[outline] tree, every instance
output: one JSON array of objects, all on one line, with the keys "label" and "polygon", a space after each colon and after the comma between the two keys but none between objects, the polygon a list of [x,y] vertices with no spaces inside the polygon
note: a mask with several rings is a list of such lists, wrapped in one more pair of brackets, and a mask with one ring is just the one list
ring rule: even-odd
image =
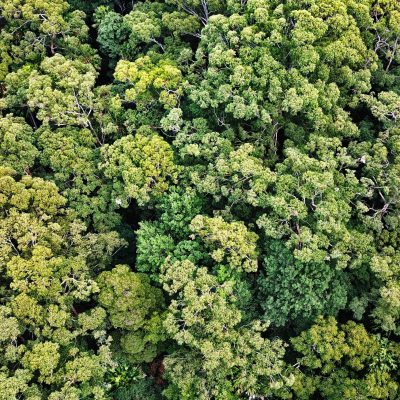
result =
[{"label": "tree", "polygon": [[131,11],[124,16],[106,7],[99,7],[96,12],[96,21],[98,28],[98,38],[102,51],[112,59],[121,58],[129,60],[133,60],[146,53],[162,55],[183,65],[188,63],[193,54],[188,37],[199,37],[201,25],[195,16],[179,11],[173,6],[171,7],[168,3],[156,2],[136,2],[133,6]]},{"label": "tree", "polygon": [[51,169],[52,173],[45,176],[54,181],[67,199],[71,210],[74,210],[77,216],[93,224],[98,231],[106,231],[121,224],[121,217],[114,211],[118,206],[111,201],[111,186],[104,176],[102,176],[98,165],[100,161],[100,151],[96,146],[97,139],[89,129],[68,126],[53,130],[46,125],[36,131],[38,149],[41,151],[40,159],[41,165]]},{"label": "tree", "polygon": [[373,277],[371,294],[364,294],[364,298],[374,304],[373,316],[378,326],[385,332],[399,332],[399,276],[397,248],[399,243],[397,234],[399,198],[398,186],[399,176],[399,160],[398,151],[400,142],[398,123],[396,119],[396,94],[392,92],[387,93],[382,92],[377,97],[371,96],[365,99],[371,110],[372,115],[376,118],[376,132],[373,140],[360,143],[353,147],[354,156],[364,161],[362,171],[364,177],[362,181],[365,188],[365,196],[361,201],[363,213],[360,217],[361,223],[373,232],[375,238],[376,248],[370,263],[370,269]]},{"label": "tree", "polygon": [[[199,192],[212,195],[215,201],[220,201],[223,199],[230,211],[236,207],[243,207],[247,204],[254,206],[263,205],[265,200],[267,190],[275,180],[275,175],[268,167],[264,166],[260,158],[254,156],[255,150],[253,146],[249,144],[244,144],[235,150],[231,151],[227,154],[222,153],[217,156],[213,163],[209,163],[207,169],[203,168],[193,168],[189,173],[190,178]],[[194,145],[190,151],[195,151]]]},{"label": "tree", "polygon": [[[134,103],[135,109],[130,112],[129,118],[130,124],[134,128],[140,128],[141,125],[148,125],[154,127],[160,127],[160,120],[167,117],[176,110],[185,85],[180,69],[170,60],[146,55],[138,58],[132,62],[130,61],[120,60],[116,66],[114,75],[117,82],[122,82],[124,92],[121,98],[125,104]],[[169,111],[168,115],[165,110]]]},{"label": "tree", "polygon": [[303,262],[315,262],[319,263],[329,261],[337,268],[343,268],[350,266],[354,268],[359,267],[370,260],[367,248],[373,255],[373,235],[361,225],[355,225],[351,223],[354,210],[352,204],[362,197],[365,191],[355,174],[355,166],[358,161],[348,155],[346,150],[341,147],[338,139],[321,137],[317,136],[312,138],[307,146],[307,151],[303,153],[297,148],[288,148],[285,152],[286,158],[282,163],[277,165],[277,180],[275,186],[275,193],[265,200],[267,204],[271,207],[269,212],[258,219],[258,224],[264,231],[267,236],[275,239],[288,238],[288,245],[293,249],[294,257]]},{"label": "tree", "polygon": [[[0,183],[0,206],[1,220],[0,227],[1,291],[4,302],[1,309],[3,318],[0,385],[5,388],[1,395],[3,399],[22,396],[33,400],[44,396],[50,399],[69,398],[74,399],[93,396],[99,399],[106,398],[102,383],[106,369],[113,364],[108,335],[105,329],[106,310],[96,305],[90,306],[92,296],[100,290],[94,279],[95,273],[109,264],[114,250],[125,244],[113,231],[99,235],[85,232],[87,227],[80,221],[72,219],[65,207],[66,199],[59,194],[57,188],[53,183],[29,176],[16,177],[16,172],[1,166]],[[93,338],[96,344],[94,348],[89,344]]]},{"label": "tree", "polygon": [[89,60],[95,65],[99,65],[99,60],[94,50],[87,44],[88,38],[88,28],[85,23],[85,15],[82,11],[71,10],[67,1],[63,0],[48,1],[44,0],[37,1],[33,0],[13,1],[4,0],[0,1],[0,15],[5,25],[2,29],[2,38],[1,43],[6,46],[12,55],[11,59],[7,57],[2,64],[6,71],[11,72],[16,70],[26,64],[32,63],[38,65],[48,54],[53,55],[60,52],[72,59],[79,59],[85,62]]},{"label": "tree", "polygon": [[[285,139],[289,138],[297,143],[304,143],[310,132],[330,131],[334,136],[355,132],[356,128],[343,108],[345,104],[357,104],[358,93],[366,93],[370,88],[371,72],[376,66],[376,57],[364,42],[358,25],[362,23],[355,19],[343,3],[307,2],[307,10],[303,9],[305,3],[283,5],[274,2],[252,1],[247,3],[241,14],[210,16],[203,30],[199,47],[196,54],[197,60],[195,67],[204,69],[199,80],[194,73],[188,96],[195,106],[208,113],[215,124],[236,127],[237,134],[265,149],[272,161],[276,160],[277,138],[284,133]],[[367,69],[363,61],[368,57],[371,63]],[[365,21],[364,9],[358,11]],[[346,22],[339,25],[339,19]]]},{"label": "tree", "polygon": [[159,215],[156,222],[148,221],[144,221],[139,224],[139,228],[136,232],[136,261],[135,265],[138,271],[147,273],[153,281],[159,283],[160,279],[160,270],[165,261],[169,257],[179,260],[183,260],[187,258],[194,262],[204,258],[204,252],[199,242],[189,239],[191,233],[190,224],[192,220],[202,209],[203,201],[190,191],[184,192],[178,188],[172,187],[169,191],[162,196],[156,206],[156,209]]},{"label": "tree", "polygon": [[374,34],[374,51],[379,57],[379,68],[376,74],[376,79],[379,83],[380,88],[389,88],[393,89],[397,84],[394,78],[399,65],[399,30],[398,25],[400,8],[396,1],[379,1],[372,4],[372,13],[374,20],[373,30]]},{"label": "tree", "polygon": [[0,162],[2,166],[13,168],[18,172],[28,171],[33,165],[38,155],[38,151],[34,143],[34,138],[32,128],[27,124],[23,118],[14,117],[13,115],[7,115],[7,116],[0,118]]},{"label": "tree", "polygon": [[[59,53],[50,58],[47,58],[41,63],[39,72],[36,70],[32,71],[29,77],[29,86],[27,92],[27,103],[31,110],[37,110],[37,118],[47,124],[51,122],[59,126],[67,125],[73,125],[91,128],[91,123],[89,117],[92,111],[93,105],[93,89],[97,73],[92,65],[83,63],[77,60],[73,61],[67,59]],[[65,71],[69,72],[65,77]]]},{"label": "tree", "polygon": [[[132,86],[125,91],[125,99],[128,101],[134,101],[138,106],[142,108],[152,102],[154,96],[165,109],[171,108],[177,105],[179,98],[182,93],[182,76],[180,70],[174,66],[172,62],[164,60],[154,64],[149,56],[145,56],[132,62],[122,60],[116,65],[115,77],[118,81],[125,82]],[[156,92],[153,96],[151,92]]]},{"label": "tree", "polygon": [[119,342],[122,352],[126,354],[131,362],[150,362],[157,355],[157,345],[164,337],[162,326],[162,312],[164,304],[161,290],[151,286],[148,277],[143,274],[131,272],[127,266],[119,265],[110,271],[102,272],[97,279],[100,288],[99,297],[99,304],[104,307],[108,314],[112,328],[119,328]]},{"label": "tree", "polygon": [[399,202],[400,173],[399,86],[400,6],[399,0],[141,0],[0,0],[0,399],[98,400],[147,398],[227,400],[275,398],[392,399],[399,398],[400,267]]},{"label": "tree", "polygon": [[258,237],[255,233],[248,231],[244,224],[239,222],[233,222],[227,223],[221,217],[209,218],[198,214],[191,222],[190,228],[196,238],[197,235],[203,242],[212,259],[217,263],[221,263],[229,265],[229,267],[238,272],[253,272],[257,270],[257,257],[256,242]]},{"label": "tree", "polygon": [[143,134],[138,132],[135,136],[129,135],[117,140],[111,145],[104,145],[101,150],[103,160],[101,167],[106,177],[112,181],[113,192],[112,195],[116,204],[126,207],[131,199],[137,200],[140,205],[146,204],[153,198],[161,195],[177,177],[178,169],[175,165],[173,159],[173,153],[170,145],[159,136],[150,131],[143,130]]},{"label": "tree", "polygon": [[290,251],[277,241],[273,241],[266,247],[265,256],[260,275],[257,282],[257,288],[259,292],[259,302],[265,313],[265,319],[270,321],[273,326],[284,326],[291,322],[294,329],[299,329],[311,322],[319,315],[337,315],[338,311],[345,308],[350,287],[349,277],[341,270],[336,270],[326,263],[301,262],[295,259]]},{"label": "tree", "polygon": [[122,47],[127,37],[128,33],[126,28],[123,24],[123,17],[118,13],[104,7],[99,7],[96,11],[95,17],[97,25],[97,41],[100,45],[101,51],[108,55],[111,58],[115,58],[122,53]]},{"label": "tree", "polygon": [[195,398],[204,399],[212,397],[218,399],[237,399],[243,394],[250,396],[265,396],[291,382],[290,376],[285,376],[283,359],[284,345],[279,339],[271,341],[262,337],[261,333],[266,327],[256,321],[245,326],[241,326],[242,315],[237,307],[233,282],[229,281],[220,284],[215,276],[208,273],[206,268],[196,266],[188,260],[164,265],[163,274],[164,290],[173,297],[164,325],[168,333],[182,348],[166,358],[166,374],[172,385],[164,392],[165,396],[172,399],[186,399]]},{"label": "tree", "polygon": [[292,340],[293,348],[302,355],[298,360],[298,370],[296,384],[292,387],[297,397],[301,399],[310,398],[315,392],[327,399],[353,399],[357,398],[388,399],[396,398],[398,391],[397,374],[397,365],[399,358],[399,345],[377,335],[371,335],[365,330],[364,326],[351,321],[346,324],[339,326],[334,318],[330,317],[326,319],[320,317],[311,328]]}]

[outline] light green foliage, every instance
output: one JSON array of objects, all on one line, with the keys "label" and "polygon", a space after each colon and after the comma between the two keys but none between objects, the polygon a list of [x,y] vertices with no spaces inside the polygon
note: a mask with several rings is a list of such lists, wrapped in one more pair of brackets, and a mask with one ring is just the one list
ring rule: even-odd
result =
[{"label": "light green foliage", "polygon": [[177,133],[174,141],[174,145],[177,149],[181,162],[183,162],[190,172],[190,166],[195,165],[195,169],[204,169],[206,164],[214,160],[218,157],[226,156],[233,150],[232,141],[233,131],[225,131],[221,133],[217,132],[211,132],[206,119],[202,118],[196,118],[191,121],[186,123],[182,130]]},{"label": "light green foliage", "polygon": [[202,27],[200,22],[196,16],[180,11],[173,11],[169,12],[163,13],[162,18],[162,22],[165,28],[167,28],[174,36],[183,35],[181,36],[188,35],[198,37],[201,35],[199,33]]},{"label": "light green foliage", "polygon": [[32,350],[26,353],[25,354],[22,360],[22,365],[28,369],[32,371],[38,371],[40,375],[39,381],[42,381],[48,384],[53,383],[53,378],[54,372],[58,365],[60,357],[59,352],[59,345],[55,343],[48,342],[44,342],[33,345]]},{"label": "light green foliage", "polygon": [[77,60],[72,61],[57,53],[54,57],[44,59],[40,66],[40,70],[36,70],[32,71],[29,77],[29,85],[27,93],[28,105],[30,109],[37,112],[37,118],[46,124],[53,123],[59,126],[67,124],[85,127],[90,127],[90,122],[89,117],[93,107],[93,88],[97,74],[92,65],[83,63]]},{"label": "light green foliage", "polygon": [[71,10],[67,1],[63,0],[50,1],[46,0],[1,0],[0,5],[0,14],[6,25],[2,31],[2,38],[0,42],[6,45],[12,53],[12,59],[4,60],[2,65],[8,69],[14,70],[26,63],[38,64],[47,54],[53,55],[60,52],[74,59],[76,58],[82,61],[90,61],[97,65],[99,61],[94,50],[86,42],[88,38],[88,28],[84,22],[85,14],[77,10]]},{"label": "light green foliage", "polygon": [[400,97],[397,93],[390,91],[392,92],[380,92],[377,97],[373,96],[365,96],[363,97],[370,108],[372,113],[377,119],[383,123],[384,127],[391,128],[389,127],[398,126],[398,122],[397,122],[400,117]]},{"label": "light green foliage", "polygon": [[98,279],[101,290],[99,297],[100,304],[106,308],[110,314],[110,321],[114,327],[128,329],[136,330],[142,327],[146,321],[146,317],[150,315],[159,305],[162,305],[162,297],[159,289],[153,289],[150,285],[146,276],[142,274],[137,274],[130,272],[128,266],[116,266],[112,271],[103,272]]},{"label": "light green foliage", "polygon": [[351,321],[339,327],[334,317],[325,319],[320,318],[309,330],[305,331],[298,337],[292,339],[294,349],[303,355],[298,360],[299,369],[296,383],[293,388],[297,398],[304,399],[309,398],[314,393],[318,393],[327,399],[351,399],[358,398],[389,399],[396,398],[398,373],[397,366],[399,361],[400,349],[398,343],[392,342],[377,335],[369,335],[363,325],[357,324]]},{"label": "light green foliage", "polygon": [[173,63],[167,60],[162,60],[155,64],[148,55],[137,59],[133,62],[122,60],[117,64],[115,72],[115,77],[118,81],[128,83],[129,87],[125,92],[125,101],[133,101],[141,108],[151,105],[154,101],[158,101],[166,109],[170,109],[176,106],[183,91],[183,80],[181,72]]},{"label": "light green foliage", "polygon": [[106,145],[101,148],[103,159],[102,168],[106,177],[111,179],[113,187],[113,199],[119,205],[126,207],[131,199],[135,200],[141,205],[162,194],[176,178],[178,169],[173,160],[173,153],[170,145],[159,136],[150,132],[147,134],[138,133],[134,136],[128,135],[116,141],[111,145]]},{"label": "light green foliage", "polygon": [[124,111],[122,107],[122,102],[119,95],[115,95],[112,91],[112,85],[103,85],[101,86],[96,86],[94,90],[93,115],[94,122],[92,120],[93,127],[92,131],[96,138],[99,145],[103,145],[110,136],[114,138],[121,136],[121,127],[124,122]]},{"label": "light green foliage", "polygon": [[[262,205],[269,187],[275,180],[275,174],[263,165],[262,161],[258,158],[253,156],[254,151],[254,147],[249,144],[245,144],[226,155],[222,154],[218,156],[213,164],[209,163],[207,171],[202,172],[195,170],[190,174],[190,178],[197,189],[201,192],[213,195],[214,199],[218,201],[225,197],[228,205],[232,207],[236,204],[249,204],[255,206]],[[195,151],[194,145],[190,150]]]},{"label": "light green foliage", "polygon": [[9,38],[7,38],[2,35],[0,38],[0,81],[2,81],[3,82],[9,71],[9,67],[12,62],[12,59],[8,53],[9,43]]},{"label": "light green foliage", "polygon": [[32,128],[26,123],[24,119],[7,115],[6,117],[0,118],[0,161],[1,165],[15,169],[18,172],[28,171],[33,165],[36,157],[38,156],[38,152],[34,144],[34,138]]},{"label": "light green foliage", "polygon": [[2,342],[15,341],[21,332],[18,321],[15,317],[11,316],[11,309],[5,306],[1,306],[0,310],[1,320],[1,332],[0,341]]},{"label": "light green foliage", "polygon": [[277,165],[277,178],[275,186],[275,193],[266,200],[266,205],[270,206],[270,211],[259,218],[258,225],[263,228],[267,236],[277,239],[284,237],[288,238],[290,247],[294,249],[294,254],[297,259],[303,262],[315,262],[319,263],[329,261],[339,268],[344,268],[349,265],[354,268],[369,260],[368,253],[373,251],[373,238],[369,231],[364,232],[362,228],[355,228],[351,223],[353,210],[352,203],[364,190],[355,175],[355,170],[356,161],[340,145],[340,140],[333,138],[313,137],[308,146],[308,150],[317,155],[313,157],[294,148],[288,148],[285,152],[286,157],[283,163]]},{"label": "light green foliage", "polygon": [[[20,112],[21,108],[25,108],[27,100],[28,81],[32,68],[30,65],[25,65],[19,69],[15,72],[10,73],[5,76],[4,82],[2,86],[2,94],[3,96],[0,101],[0,109],[3,110],[9,108],[12,114],[16,115]],[[24,105],[23,107],[20,105]]]},{"label": "light green foliage", "polygon": [[400,33],[399,29],[400,13],[400,7],[397,1],[391,0],[380,0],[371,4],[374,17],[374,50],[379,57],[380,61],[379,66],[379,70],[377,74],[377,79],[383,87],[393,89],[398,86],[395,77],[397,73],[399,65],[399,41]]},{"label": "light green foliage", "polygon": [[248,231],[245,225],[239,222],[233,222],[227,223],[221,217],[209,218],[204,216],[198,215],[191,221],[190,228],[194,235],[200,237],[215,262],[228,264],[230,268],[235,269],[239,272],[243,271],[248,272],[255,272],[257,269],[257,255],[256,244],[258,237],[255,233]]},{"label": "light green foliage", "polygon": [[[2,167],[0,171],[0,228],[1,292],[6,302],[2,309],[2,349],[0,359],[3,372],[1,379],[10,395],[19,396],[23,394],[28,398],[36,399],[42,396],[56,396],[56,392],[75,392],[78,398],[97,393],[99,399],[105,397],[101,384],[107,365],[112,365],[109,344],[105,330],[105,311],[100,308],[87,307],[86,311],[78,313],[73,305],[83,303],[90,302],[91,295],[100,291],[93,277],[95,271],[110,262],[111,254],[124,243],[112,232],[102,235],[86,233],[86,227],[78,220],[73,221],[65,209],[66,199],[59,194],[57,188],[53,183],[28,176],[16,180],[12,170]],[[97,350],[88,349],[86,339],[89,334],[97,342]]]},{"label": "light green foliage", "polygon": [[96,147],[96,138],[90,130],[73,127],[65,127],[52,130],[47,126],[36,131],[38,138],[38,147],[41,151],[40,160],[42,165],[51,168],[52,172],[51,178],[58,186],[68,200],[70,206],[80,218],[91,219],[97,229],[103,231],[120,223],[120,217],[113,211],[118,206],[111,202],[111,187],[101,175],[98,166],[100,159],[100,152]]},{"label": "light green foliage", "polygon": [[29,371],[20,369],[16,371],[13,377],[7,377],[7,374],[3,372],[0,373],[0,400],[7,400],[16,398],[22,394],[24,394],[28,400],[35,400],[40,399],[40,392],[35,388],[29,387],[28,383],[32,376],[32,375]]},{"label": "light green foliage", "polygon": [[120,340],[122,351],[128,355],[131,361],[141,362],[145,361],[149,362],[155,357],[157,349],[157,343],[163,339],[163,330],[161,324],[161,314],[164,304],[161,290],[155,288],[150,285],[148,277],[143,274],[130,272],[128,266],[122,265],[118,265],[113,270],[101,273],[97,281],[100,287],[99,300],[99,304],[107,310],[112,327],[119,328],[123,330]]},{"label": "light green foliage", "polygon": [[283,374],[284,365],[281,358],[284,351],[283,343],[279,340],[270,341],[261,337],[261,332],[266,328],[256,322],[245,327],[240,325],[242,315],[235,305],[234,287],[231,280],[219,285],[216,277],[208,273],[205,267],[197,267],[188,260],[164,265],[163,276],[164,288],[170,296],[174,296],[164,324],[168,333],[181,345],[188,349],[169,356],[166,361],[167,375],[172,382],[172,387],[164,391],[167,398],[176,398],[175,389],[179,394],[179,398],[184,399],[196,398],[203,399],[212,397],[218,399],[236,398],[241,394],[261,396],[269,394],[290,381]]},{"label": "light green foliage", "polygon": [[372,113],[387,129],[379,133],[372,143],[364,142],[354,147],[354,151],[357,156],[366,158],[363,168],[364,179],[363,184],[366,190],[366,198],[363,202],[363,209],[365,214],[362,219],[362,223],[375,233],[376,241],[376,251],[371,260],[370,267],[373,274],[373,290],[371,294],[375,307],[372,313],[375,320],[385,332],[399,332],[400,303],[399,298],[399,277],[400,279],[398,252],[399,241],[398,226],[400,161],[399,157],[400,141],[399,129],[395,114],[391,115],[382,99],[388,100],[387,106],[393,101],[389,109],[393,109],[396,103],[396,96],[393,92],[386,95],[383,91],[381,97],[369,99]]},{"label": "light green foliage", "polygon": [[374,257],[372,261],[371,268],[375,275],[379,279],[380,284],[377,290],[377,299],[373,315],[376,321],[377,321],[384,331],[395,332],[397,335],[400,331],[400,254],[392,247],[388,247],[380,254]]},{"label": "light green foliage", "polygon": [[155,13],[149,6],[146,12],[141,11],[140,6],[134,8],[129,14],[124,17],[124,23],[129,31],[129,46],[133,49],[137,48],[140,43],[146,43],[153,42],[157,44],[157,40],[161,35],[161,13]]},{"label": "light green foliage", "polygon": [[183,121],[182,117],[183,113],[181,109],[176,107],[171,109],[167,115],[160,120],[161,126],[161,127],[164,131],[179,132],[183,123]]}]

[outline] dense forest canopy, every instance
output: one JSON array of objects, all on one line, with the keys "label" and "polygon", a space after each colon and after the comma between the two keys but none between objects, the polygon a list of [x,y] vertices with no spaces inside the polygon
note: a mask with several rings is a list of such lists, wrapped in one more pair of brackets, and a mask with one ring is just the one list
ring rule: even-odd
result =
[{"label": "dense forest canopy", "polygon": [[0,400],[157,400],[324,399],[333,400],[400,399],[400,4],[399,0],[55,0],[0,0]]}]

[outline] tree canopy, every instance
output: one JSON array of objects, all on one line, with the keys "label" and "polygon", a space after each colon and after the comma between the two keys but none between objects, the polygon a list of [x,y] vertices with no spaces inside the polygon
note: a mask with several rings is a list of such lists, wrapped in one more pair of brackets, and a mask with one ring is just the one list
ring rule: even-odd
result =
[{"label": "tree canopy", "polygon": [[92,0],[0,0],[0,400],[158,400],[324,399],[333,400],[399,399],[400,393],[400,5],[399,0]]}]

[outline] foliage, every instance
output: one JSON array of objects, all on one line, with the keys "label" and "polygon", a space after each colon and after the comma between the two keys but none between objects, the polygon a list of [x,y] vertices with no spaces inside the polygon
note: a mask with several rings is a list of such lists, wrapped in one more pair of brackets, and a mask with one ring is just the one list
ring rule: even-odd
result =
[{"label": "foliage", "polygon": [[146,275],[130,272],[128,267],[124,265],[119,265],[110,271],[102,272],[99,276],[97,281],[100,289],[98,299],[100,304],[108,313],[111,326],[123,330],[120,339],[120,345],[123,352],[128,354],[130,360],[138,362],[146,361],[150,361],[155,357],[157,349],[157,343],[163,339],[163,330],[161,326],[163,303],[162,292],[158,289],[152,287],[149,283],[149,279]]},{"label": "foliage", "polygon": [[259,323],[255,322],[249,326],[241,326],[242,315],[237,307],[233,285],[231,281],[219,284],[217,278],[207,272],[206,268],[196,266],[188,260],[165,265],[163,271],[164,290],[176,298],[171,302],[165,322],[166,331],[176,340],[179,345],[187,347],[185,352],[172,353],[166,360],[167,374],[172,383],[172,388],[165,390],[166,398],[176,398],[175,389],[179,394],[179,398],[185,399],[194,398],[238,398],[233,396],[246,393],[251,396],[267,395],[290,381],[290,377],[284,377],[284,365],[281,358],[284,351],[284,344],[279,340],[270,341],[261,337],[261,331],[266,328]]},{"label": "foliage", "polygon": [[155,400],[159,399],[160,392],[151,380],[146,378],[146,374],[142,371],[140,367],[126,363],[120,363],[118,366],[108,371],[106,379],[108,390],[113,397],[117,400],[140,400],[144,398],[151,400]]},{"label": "foliage", "polygon": [[33,166],[35,159],[38,155],[38,151],[34,144],[34,139],[32,129],[25,121],[23,118],[15,117],[11,115],[8,115],[0,119],[0,163],[5,167],[14,168],[17,172],[21,173],[28,170]]},{"label": "foliage", "polygon": [[128,135],[116,141],[111,145],[106,145],[101,148],[104,161],[102,167],[106,176],[112,180],[113,194],[116,204],[126,207],[131,199],[135,199],[140,204],[144,204],[150,201],[152,197],[156,197],[162,194],[176,178],[178,170],[173,161],[173,153],[170,145],[159,136],[150,132],[149,135],[138,133],[134,136]]},{"label": "foliage", "polygon": [[51,169],[50,177],[63,192],[69,203],[69,207],[75,211],[78,216],[92,222],[96,229],[102,231],[107,230],[120,224],[120,218],[114,210],[118,207],[111,202],[111,185],[101,176],[98,165],[100,161],[100,153],[96,146],[96,138],[91,130],[68,126],[53,130],[48,127],[42,127],[36,131],[38,148],[41,152],[40,157],[41,165]]},{"label": "foliage", "polygon": [[400,273],[400,157],[400,3],[396,0],[138,0],[0,0],[0,399],[53,400],[116,399],[227,400],[277,398],[288,399],[399,399]]},{"label": "foliage", "polygon": [[85,14],[81,11],[72,9],[67,1],[63,0],[50,1],[46,0],[1,0],[0,5],[0,14],[4,27],[1,33],[1,42],[13,56],[4,58],[1,63],[3,75],[0,75],[0,80],[4,79],[6,73],[14,71],[25,64],[37,64],[49,54],[54,55],[60,52],[72,59],[79,59],[85,62],[91,62],[97,66],[99,62],[95,52],[88,44],[88,27],[85,23]]},{"label": "foliage", "polygon": [[[1,364],[2,368],[2,385],[8,388],[8,398],[24,395],[32,399],[36,396],[48,396],[53,399],[70,396],[81,397],[94,395],[98,398],[105,398],[102,382],[107,366],[112,365],[109,339],[105,329],[105,310],[98,306],[89,306],[92,296],[100,290],[94,279],[95,272],[109,263],[113,250],[123,243],[113,231],[102,235],[85,232],[87,227],[80,221],[71,219],[65,207],[66,199],[59,194],[57,188],[53,183],[28,176],[16,179],[13,170],[2,167],[0,182],[1,215],[0,234],[2,244],[0,250],[2,283],[1,292],[5,301],[2,306],[3,324]],[[77,304],[88,304],[83,312],[77,312]],[[90,348],[89,342],[92,338],[96,343],[96,349]]]},{"label": "foliage", "polygon": [[318,318],[317,323],[298,337],[292,339],[294,349],[303,355],[298,359],[299,365],[299,373],[298,383],[294,386],[294,390],[299,398],[308,398],[318,391],[326,399],[351,399],[356,397],[380,399],[395,398],[398,388],[397,377],[398,373],[397,368],[400,352],[399,344],[377,335],[369,335],[363,325],[357,324],[352,321],[339,327],[334,318],[330,317],[326,319]]},{"label": "foliage", "polygon": [[45,123],[51,122],[59,126],[67,124],[88,127],[90,123],[88,117],[91,113],[93,92],[92,91],[95,81],[96,73],[92,65],[83,63],[79,61],[71,61],[58,54],[50,58],[46,58],[40,65],[40,72],[35,70],[30,73],[29,80],[29,85],[27,93],[28,105],[31,109],[37,110],[37,118]]},{"label": "foliage", "polygon": [[265,318],[277,326],[284,326],[289,322],[294,322],[296,327],[302,328],[305,323],[311,322],[319,315],[337,315],[338,311],[345,308],[347,301],[347,293],[349,286],[346,275],[340,270],[333,269],[326,263],[303,263],[295,259],[289,250],[277,242],[272,242],[267,251],[264,260],[262,273],[257,280],[261,306],[265,312]]}]

